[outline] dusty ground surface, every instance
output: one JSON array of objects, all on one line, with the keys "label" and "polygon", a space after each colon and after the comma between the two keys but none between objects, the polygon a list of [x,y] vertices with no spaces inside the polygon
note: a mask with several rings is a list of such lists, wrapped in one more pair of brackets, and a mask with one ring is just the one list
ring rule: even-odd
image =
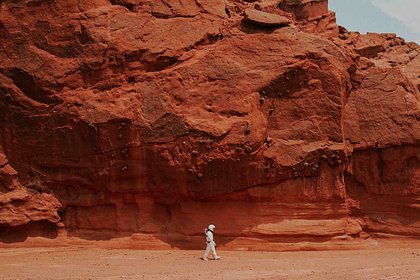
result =
[{"label": "dusty ground surface", "polygon": [[200,259],[202,251],[154,251],[124,250],[75,247],[61,248],[34,248],[0,249],[0,279],[7,279],[420,279],[420,242],[415,242],[409,243],[398,243],[382,244],[375,249],[346,251],[276,252],[220,251],[221,260],[204,262]]}]

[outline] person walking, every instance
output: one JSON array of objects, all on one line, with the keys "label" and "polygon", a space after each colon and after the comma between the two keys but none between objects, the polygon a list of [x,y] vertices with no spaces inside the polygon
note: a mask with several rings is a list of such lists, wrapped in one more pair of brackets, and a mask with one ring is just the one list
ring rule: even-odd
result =
[{"label": "person walking", "polygon": [[208,261],[208,256],[211,250],[212,252],[213,257],[215,260],[219,260],[220,258],[221,257],[217,255],[216,250],[216,244],[214,240],[214,233],[215,225],[211,224],[205,229],[206,241],[206,249],[204,255],[202,259],[205,261]]}]

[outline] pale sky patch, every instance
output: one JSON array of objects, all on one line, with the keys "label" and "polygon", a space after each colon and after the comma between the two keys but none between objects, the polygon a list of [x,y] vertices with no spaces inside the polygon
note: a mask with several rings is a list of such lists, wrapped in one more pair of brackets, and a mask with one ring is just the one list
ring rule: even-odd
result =
[{"label": "pale sky patch", "polygon": [[384,12],[393,17],[399,20],[407,26],[416,32],[420,33],[420,0],[371,0],[374,5],[378,7]]},{"label": "pale sky patch", "polygon": [[339,24],[352,31],[358,31],[362,33],[370,32],[387,33],[396,33],[398,37],[402,37],[408,41],[415,41],[420,44],[420,0],[329,0],[329,9],[336,11],[338,25]]}]

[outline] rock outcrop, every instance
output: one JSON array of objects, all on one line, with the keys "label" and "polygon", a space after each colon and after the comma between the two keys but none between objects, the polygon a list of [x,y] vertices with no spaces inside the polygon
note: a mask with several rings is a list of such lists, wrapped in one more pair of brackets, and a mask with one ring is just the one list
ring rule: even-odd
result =
[{"label": "rock outcrop", "polygon": [[326,1],[122,0],[68,1],[6,0],[0,2],[0,144],[0,229],[32,230],[21,225],[41,223],[61,232],[68,239],[99,240],[128,237],[138,246],[160,248],[166,244],[182,248],[201,248],[203,228],[209,223],[217,224],[218,244],[227,248],[270,249],[305,249],[345,246],[346,242],[361,242],[370,235],[389,234],[420,237],[420,65],[419,46],[390,34],[357,34],[338,27]]},{"label": "rock outcrop", "polygon": [[275,14],[265,12],[254,9],[248,9],[244,11],[245,16],[245,20],[246,20],[254,24],[265,26],[269,26],[273,27],[280,26],[286,26],[290,24],[291,22],[288,18]]},{"label": "rock outcrop", "polygon": [[53,223],[59,222],[60,218],[57,212],[60,209],[61,205],[54,196],[45,192],[46,191],[39,182],[32,182],[29,189],[22,186],[19,181],[17,172],[8,162],[7,158],[0,149],[0,228],[6,232],[7,229],[21,226],[33,222],[47,221]]}]

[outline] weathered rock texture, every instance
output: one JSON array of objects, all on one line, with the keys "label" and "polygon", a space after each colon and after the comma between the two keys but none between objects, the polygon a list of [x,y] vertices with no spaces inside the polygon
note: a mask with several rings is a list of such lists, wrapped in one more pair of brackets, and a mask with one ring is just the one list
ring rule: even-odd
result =
[{"label": "weathered rock texture", "polygon": [[45,193],[46,189],[43,189],[39,182],[32,182],[31,189],[23,187],[19,181],[16,170],[12,167],[11,167],[2,151],[0,149],[0,189],[1,193],[0,198],[0,225],[1,229],[5,230],[5,226],[14,227],[25,225],[31,222],[47,221],[53,223],[59,222],[60,218],[57,212],[61,205],[53,195]]},{"label": "weathered rock texture", "polygon": [[[136,244],[143,242],[151,248],[167,244],[178,247],[202,247],[204,227],[209,223],[216,223],[219,243],[229,248],[278,249],[290,244],[303,244],[301,248],[313,248],[320,244],[359,240],[381,233],[420,237],[420,47],[390,34],[359,35],[338,27],[326,0],[317,1],[133,0],[5,0],[0,2],[0,143],[0,230],[5,241],[11,232],[26,231],[29,235],[31,228],[23,225],[42,223],[42,227],[65,232],[67,237],[99,240],[132,235]],[[280,24],[271,24],[276,19],[285,20]]]}]

